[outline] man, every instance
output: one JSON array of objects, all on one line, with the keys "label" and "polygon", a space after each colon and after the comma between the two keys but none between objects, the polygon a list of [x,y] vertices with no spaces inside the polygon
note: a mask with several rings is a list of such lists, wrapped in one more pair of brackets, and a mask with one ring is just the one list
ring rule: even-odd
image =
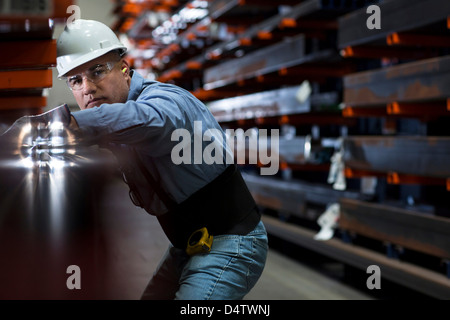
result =
[{"label": "man", "polygon": [[[267,236],[255,203],[235,165],[226,163],[225,156],[230,152],[224,138],[215,140],[225,151],[222,163],[207,164],[203,161],[194,161],[194,154],[190,155],[192,161],[175,164],[172,158],[174,147],[180,142],[171,135],[178,129],[186,129],[191,133],[192,141],[196,139],[200,122],[202,136],[209,129],[222,130],[212,115],[203,104],[187,91],[174,85],[145,80],[141,75],[130,69],[129,63],[123,57],[126,50],[109,27],[98,22],[79,19],[73,26],[66,27],[57,41],[57,66],[59,77],[65,79],[81,110],[70,114],[64,106],[53,111],[72,130],[91,142],[108,146],[118,158],[124,177],[130,188],[130,195],[134,203],[157,217],[171,244],[143,294],[142,299],[241,299],[246,295],[260,277],[265,264],[267,249]],[[202,149],[212,142],[202,140]],[[188,251],[188,239],[192,245]],[[52,110],[46,117],[52,117]]]}]

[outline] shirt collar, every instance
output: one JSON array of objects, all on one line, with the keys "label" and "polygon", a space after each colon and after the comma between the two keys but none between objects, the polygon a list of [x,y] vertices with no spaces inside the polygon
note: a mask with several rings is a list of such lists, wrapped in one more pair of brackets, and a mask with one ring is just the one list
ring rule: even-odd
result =
[{"label": "shirt collar", "polygon": [[131,74],[132,78],[131,79],[130,88],[127,100],[131,100],[136,101],[140,94],[143,88],[144,79],[139,73],[132,69]]}]

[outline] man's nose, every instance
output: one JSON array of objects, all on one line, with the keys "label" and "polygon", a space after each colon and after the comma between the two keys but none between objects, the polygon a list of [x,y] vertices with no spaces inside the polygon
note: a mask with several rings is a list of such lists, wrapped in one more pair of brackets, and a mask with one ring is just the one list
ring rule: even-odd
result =
[{"label": "man's nose", "polygon": [[90,94],[96,91],[96,85],[91,81],[85,77],[83,77],[83,93],[86,94]]}]

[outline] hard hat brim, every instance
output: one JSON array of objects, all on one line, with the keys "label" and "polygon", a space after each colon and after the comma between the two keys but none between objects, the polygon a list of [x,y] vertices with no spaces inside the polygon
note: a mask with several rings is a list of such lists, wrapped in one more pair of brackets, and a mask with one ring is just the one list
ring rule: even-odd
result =
[{"label": "hard hat brim", "polygon": [[[58,78],[62,78],[66,76],[70,71],[82,65],[100,57],[110,52],[118,50],[121,56],[128,50],[125,46],[121,44],[116,44],[118,45],[113,45],[107,48],[98,49],[86,54],[85,52],[78,57],[74,57],[74,55],[69,55],[61,56],[57,58],[57,64]],[[67,67],[61,67],[63,66],[69,66]]]}]

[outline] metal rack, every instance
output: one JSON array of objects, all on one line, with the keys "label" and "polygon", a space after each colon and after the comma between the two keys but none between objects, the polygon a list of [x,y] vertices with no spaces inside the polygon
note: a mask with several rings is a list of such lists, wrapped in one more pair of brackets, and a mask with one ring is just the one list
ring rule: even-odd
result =
[{"label": "metal rack", "polygon": [[46,98],[43,94],[43,89],[52,87],[52,72],[51,67],[56,65],[56,41],[52,39],[54,23],[66,17],[66,9],[73,1],[64,1],[48,1],[23,3],[10,1],[2,2],[2,11],[0,11],[0,20],[2,27],[0,31],[0,41],[3,49],[0,53],[0,115],[3,124],[8,124],[22,114],[40,113],[47,104]]},{"label": "metal rack", "polygon": [[[391,258],[408,259],[408,253],[415,252],[424,254],[421,261],[429,261],[427,267],[448,277],[442,284],[447,284],[450,277],[447,248],[450,244],[449,239],[441,238],[440,234],[448,233],[448,207],[449,173],[446,169],[449,135],[446,129],[449,120],[448,93],[445,86],[449,72],[446,66],[449,52],[449,31],[448,18],[450,11],[449,3],[445,1],[416,1],[412,3],[400,0],[383,2],[378,6],[383,14],[383,25],[382,29],[355,28],[368,18],[364,10],[355,11],[339,20],[338,46],[342,56],[361,61],[373,61],[367,64],[367,70],[344,76],[343,81],[343,116],[379,120],[383,129],[373,136],[356,133],[345,138],[344,145],[345,176],[352,181],[367,177],[375,178],[380,186],[377,196],[379,204],[341,199],[341,217],[338,225],[341,230],[387,243],[387,253]],[[437,257],[439,262],[434,262],[432,257]]]},{"label": "metal rack", "polygon": [[[141,51],[154,50],[153,58],[133,57],[133,63],[155,74],[157,80],[182,86],[204,101],[223,128],[275,128],[281,131],[279,154],[281,161],[279,174],[273,177],[260,177],[249,174],[244,177],[260,208],[272,211],[263,217],[270,234],[314,250],[364,270],[368,264],[379,264],[385,271],[383,275],[395,282],[438,298],[448,298],[450,294],[450,272],[447,268],[449,239],[445,235],[450,211],[447,201],[450,185],[448,168],[449,119],[448,64],[450,45],[450,2],[442,0],[333,1],[326,0],[284,1],[234,1],[212,0],[201,3],[204,13],[178,29],[170,41],[143,23],[150,13],[145,10],[135,18],[127,33]],[[314,232],[288,219],[293,216],[314,222],[331,203],[340,203],[341,215],[334,239],[322,242],[313,239]],[[389,253],[376,252],[358,243],[348,244],[356,237],[367,237],[379,242],[423,254],[429,265],[418,265],[403,255],[394,260]],[[332,162],[330,150],[342,155],[343,173],[347,181],[347,190],[335,190],[327,179]],[[382,29],[369,29],[366,25],[368,15],[366,9],[369,4],[376,4],[382,12]],[[196,9],[193,1],[180,1],[165,12],[168,21],[173,21],[183,10]],[[304,156],[307,143],[317,151],[327,155],[318,162]],[[116,26],[118,31],[125,29],[123,5],[118,2],[117,12],[121,18]],[[368,178],[377,183],[368,194],[363,185]],[[243,171],[251,171],[262,164],[242,166]],[[435,265],[435,258],[441,260],[441,265]],[[427,224],[426,230],[420,230],[422,224]],[[279,221],[278,215],[288,221]]]}]

